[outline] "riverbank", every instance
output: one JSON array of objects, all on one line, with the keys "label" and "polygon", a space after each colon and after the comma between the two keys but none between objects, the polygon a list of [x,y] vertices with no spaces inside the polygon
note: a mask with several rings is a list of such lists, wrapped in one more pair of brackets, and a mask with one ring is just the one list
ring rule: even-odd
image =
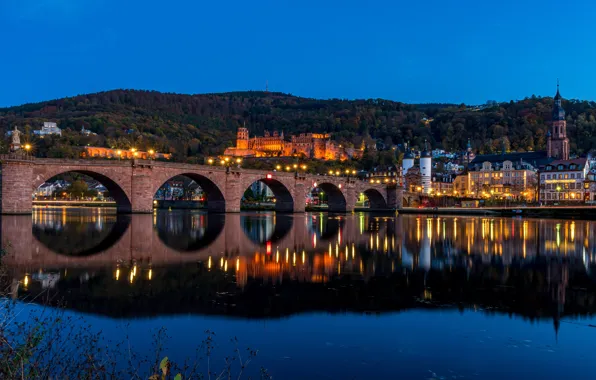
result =
[{"label": "riverbank", "polygon": [[404,208],[398,211],[404,214],[422,214],[445,215],[479,215],[506,216],[510,217],[517,216],[539,218],[559,218],[582,219],[596,219],[596,207],[592,206],[572,207],[574,206],[543,206],[541,207],[521,207],[517,208],[493,207],[471,208],[457,208],[453,207],[445,208]]}]

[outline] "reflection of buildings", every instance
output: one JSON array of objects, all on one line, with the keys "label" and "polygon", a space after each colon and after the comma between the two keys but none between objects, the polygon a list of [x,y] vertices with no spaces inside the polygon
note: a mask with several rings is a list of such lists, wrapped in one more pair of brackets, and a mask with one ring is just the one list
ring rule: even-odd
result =
[{"label": "reflection of buildings", "polygon": [[251,240],[257,242],[263,242],[268,241],[271,237],[273,233],[275,227],[273,218],[268,217],[257,217],[253,218],[247,218],[243,219],[243,225],[244,231]]},{"label": "reflection of buildings", "polygon": [[[488,306],[537,318],[553,317],[557,328],[559,317],[596,311],[596,289],[586,274],[595,258],[596,238],[591,235],[595,222],[474,217],[395,217],[360,214],[352,216],[332,216],[320,214],[292,217],[291,228],[276,239],[270,238],[282,218],[273,214],[253,215],[227,215],[215,220],[224,230],[216,233],[210,231],[215,216],[202,213],[162,213],[142,219],[148,224],[131,223],[130,232],[116,242],[122,251],[111,251],[111,247],[85,257],[68,256],[66,252],[60,253],[62,267],[35,256],[35,252],[43,254],[43,246],[32,247],[33,256],[7,256],[7,265],[22,286],[21,294],[45,287],[71,298],[70,306],[85,308],[109,286],[111,298],[128,300],[115,303],[114,310],[93,310],[120,315],[155,314],[155,302],[142,302],[143,296],[131,301],[129,294],[132,289],[139,294],[148,294],[169,312],[214,312],[236,314],[255,312],[259,315],[273,316],[309,310],[347,309],[360,310],[394,310],[416,307],[419,299],[445,306],[457,302],[467,306],[480,301]],[[58,234],[50,226],[71,232],[61,239],[72,241],[82,233],[71,225],[96,226],[97,216],[73,217],[54,212],[34,218],[34,228],[49,225],[39,233],[54,236]],[[3,239],[23,232],[8,218],[3,218]],[[230,244],[221,249],[209,250],[209,238],[221,233]],[[32,275],[41,269],[45,273],[59,273],[61,278]],[[253,243],[236,238],[247,234]],[[21,266],[9,264],[19,259],[23,260]],[[110,302],[103,302],[101,308],[110,308]],[[284,236],[293,234],[292,240],[284,240]],[[103,216],[105,229],[109,219]],[[126,311],[116,310],[126,304]]]}]

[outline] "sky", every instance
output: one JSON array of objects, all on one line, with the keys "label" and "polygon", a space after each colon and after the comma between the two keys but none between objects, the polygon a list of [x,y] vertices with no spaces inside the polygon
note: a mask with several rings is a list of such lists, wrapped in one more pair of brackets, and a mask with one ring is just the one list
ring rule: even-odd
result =
[{"label": "sky", "polygon": [[205,0],[0,0],[0,107],[121,88],[141,89],[193,94],[245,90],[264,90],[267,82],[270,90],[317,98],[382,98],[411,103],[440,102],[478,104],[488,100],[507,101],[532,96],[554,96],[558,77],[565,98],[596,100],[596,30],[594,23],[596,4],[593,0],[504,0],[496,2],[475,0],[390,0],[386,1],[320,0],[285,1]]}]

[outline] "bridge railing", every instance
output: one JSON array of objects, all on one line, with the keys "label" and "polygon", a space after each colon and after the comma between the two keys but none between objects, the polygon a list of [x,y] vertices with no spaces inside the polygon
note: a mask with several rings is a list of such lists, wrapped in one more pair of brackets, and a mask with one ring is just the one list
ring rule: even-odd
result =
[{"label": "bridge railing", "polygon": [[26,153],[14,152],[15,153],[1,154],[0,155],[0,160],[11,160],[30,161],[34,161],[35,157],[31,155]]}]

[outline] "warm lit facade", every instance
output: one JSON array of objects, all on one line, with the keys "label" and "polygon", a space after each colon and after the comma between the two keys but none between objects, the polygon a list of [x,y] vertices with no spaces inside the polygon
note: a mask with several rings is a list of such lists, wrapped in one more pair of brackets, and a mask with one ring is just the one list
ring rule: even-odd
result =
[{"label": "warm lit facade", "polygon": [[81,153],[81,157],[86,158],[99,158],[116,159],[114,158],[123,159],[164,159],[168,160],[171,159],[171,154],[165,153],[160,153],[151,151],[147,152],[132,149],[128,150],[120,149],[114,149],[102,147],[85,147]]},{"label": "warm lit facade", "polygon": [[522,199],[531,200],[535,199],[536,188],[537,184],[537,171],[533,166],[527,163],[523,162],[514,163],[509,160],[498,163],[484,162],[481,167],[472,167],[468,173],[467,196],[488,198],[491,197],[511,199]]},{"label": "warm lit facade", "polygon": [[551,162],[540,175],[540,201],[546,203],[564,202],[577,203],[583,202],[590,197],[589,191],[585,191],[585,184],[588,177],[589,170],[589,166],[585,158],[570,160],[559,160]]},{"label": "warm lit facade", "polygon": [[326,160],[344,160],[350,158],[359,158],[362,156],[361,151],[345,149],[340,145],[331,140],[331,134],[304,133],[297,135],[291,136],[290,141],[286,141],[283,133],[265,131],[264,136],[250,138],[247,127],[238,128],[236,146],[225,149],[224,156],[243,157],[277,157],[298,156]]},{"label": "warm lit facade", "polygon": [[439,174],[435,173],[432,178],[431,186],[432,190],[432,194],[438,196],[452,196],[454,193],[454,177],[449,174]]}]

